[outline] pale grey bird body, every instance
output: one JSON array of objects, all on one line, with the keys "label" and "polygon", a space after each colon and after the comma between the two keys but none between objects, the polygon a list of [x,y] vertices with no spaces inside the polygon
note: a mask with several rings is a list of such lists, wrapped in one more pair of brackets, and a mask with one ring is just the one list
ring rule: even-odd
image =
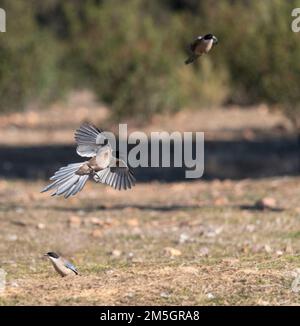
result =
[{"label": "pale grey bird body", "polygon": [[48,252],[48,253],[44,255],[48,257],[57,273],[58,273],[63,277],[71,275],[78,275],[78,272],[75,266],[67,260],[64,258],[53,252]]},{"label": "pale grey bird body", "polygon": [[210,34],[206,34],[205,36],[199,36],[190,44],[189,48],[190,54],[189,58],[184,63],[189,64],[193,62],[199,57],[204,54],[208,53],[218,41],[216,37],[214,35]]},{"label": "pale grey bird body", "polygon": [[84,162],[70,164],[61,168],[50,178],[53,182],[41,191],[44,192],[55,189],[53,196],[58,196],[62,195],[66,198],[77,193],[82,190],[85,184],[90,177],[94,179],[94,181],[109,185],[118,190],[126,190],[135,185],[135,179],[131,170],[122,159],[114,157],[112,147],[103,133],[103,131],[91,125],[83,124],[75,133],[75,139],[78,146],[76,150],[79,155],[83,157],[89,157],[89,160]]}]

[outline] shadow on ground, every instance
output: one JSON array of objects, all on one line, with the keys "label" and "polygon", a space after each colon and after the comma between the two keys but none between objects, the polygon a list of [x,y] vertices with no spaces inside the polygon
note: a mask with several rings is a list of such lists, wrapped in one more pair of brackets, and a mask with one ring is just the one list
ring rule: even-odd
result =
[{"label": "shadow on ground", "polygon": [[[41,210],[50,209],[54,211],[63,212],[78,212],[79,209],[83,209],[87,213],[97,212],[102,210],[103,211],[112,211],[116,210],[117,211],[126,209],[130,208],[131,209],[137,209],[143,211],[148,211],[169,212],[183,210],[189,211],[190,210],[199,209],[199,207],[204,207],[203,205],[145,205],[129,204],[127,205],[115,205],[111,206],[99,205],[91,207],[92,206],[86,207],[82,207],[80,208],[76,206],[71,207],[61,206],[50,206],[52,207],[38,205],[34,205],[32,208],[35,210]],[[2,205],[0,208],[0,212],[5,212],[14,210],[19,209],[26,209],[26,206],[18,205]],[[209,207],[211,206],[204,206]]]},{"label": "shadow on ground", "polygon": [[[241,140],[231,141],[219,141],[205,140],[205,164],[204,179],[210,179],[218,178],[221,179],[235,179],[268,177],[286,175],[295,175],[299,174],[300,168],[300,156],[298,144],[296,138],[280,138],[252,141]],[[67,145],[50,145],[45,146],[16,147],[4,146],[0,147],[0,177],[8,178],[35,179],[44,179],[49,177],[60,167],[69,163],[83,160],[75,154],[75,146]],[[193,180],[194,179],[185,179],[185,174],[186,168],[135,168],[135,174],[138,181],[158,181],[169,182]],[[171,144],[171,150],[173,154],[173,144]],[[195,152],[195,145],[193,142],[193,148]],[[149,151],[149,161],[150,159],[150,149]]]}]

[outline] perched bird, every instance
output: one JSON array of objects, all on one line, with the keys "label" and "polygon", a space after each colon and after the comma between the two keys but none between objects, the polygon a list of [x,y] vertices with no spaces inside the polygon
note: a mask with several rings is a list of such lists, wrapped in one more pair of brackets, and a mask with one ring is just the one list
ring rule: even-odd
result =
[{"label": "perched bird", "polygon": [[199,36],[190,44],[189,48],[190,54],[189,58],[185,61],[185,64],[189,64],[193,62],[199,57],[203,54],[207,53],[212,49],[213,45],[217,44],[218,40],[214,35],[210,34],[206,34],[205,36]]},{"label": "perched bird", "polygon": [[70,275],[78,275],[78,272],[75,266],[71,263],[65,259],[54,252],[49,252],[44,255],[45,256],[47,256],[50,260],[56,271],[63,277]]},{"label": "perched bird", "polygon": [[65,198],[76,194],[81,191],[87,181],[90,177],[94,179],[94,181],[107,184],[118,190],[124,189],[125,191],[135,185],[135,179],[131,170],[127,165],[124,160],[118,158],[113,155],[113,150],[107,139],[101,130],[92,125],[84,124],[75,132],[75,140],[77,144],[77,152],[80,156],[91,158],[87,161],[70,164],[61,168],[50,178],[53,182],[44,188],[41,192],[45,192],[54,189],[55,190],[52,196],[57,196],[64,195]]}]

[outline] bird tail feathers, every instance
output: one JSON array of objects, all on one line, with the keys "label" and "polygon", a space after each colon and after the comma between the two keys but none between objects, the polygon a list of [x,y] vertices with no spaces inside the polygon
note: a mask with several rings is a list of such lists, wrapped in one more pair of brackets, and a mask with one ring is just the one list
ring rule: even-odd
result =
[{"label": "bird tail feathers", "polygon": [[50,179],[53,182],[40,191],[45,192],[51,190],[55,190],[52,196],[58,196],[62,195],[66,198],[72,195],[76,194],[82,190],[90,175],[81,175],[75,174],[81,166],[87,162],[81,162],[77,163],[70,164],[61,168],[57,171],[55,173]]},{"label": "bird tail feathers", "polygon": [[185,64],[190,64],[196,60],[197,56],[193,55],[191,55],[187,60],[186,58]]}]

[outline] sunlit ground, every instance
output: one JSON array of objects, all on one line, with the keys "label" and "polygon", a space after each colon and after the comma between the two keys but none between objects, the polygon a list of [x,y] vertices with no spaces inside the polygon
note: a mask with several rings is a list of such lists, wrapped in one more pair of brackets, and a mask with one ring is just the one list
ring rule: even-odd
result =
[{"label": "sunlit ground", "polygon": [[[248,179],[239,181],[223,180],[164,183],[160,182],[138,183],[132,191],[121,192],[90,182],[77,197],[66,200],[39,193],[46,180],[17,180],[1,178],[0,185],[0,267],[8,273],[6,288],[0,296],[1,305],[70,305],[82,304],[109,305],[132,305],[183,304],[198,305],[231,304],[290,305],[300,303],[298,288],[300,241],[300,177],[277,177],[253,180]],[[64,108],[64,116],[58,106],[46,111],[9,115],[0,117],[2,146],[29,146],[35,144],[73,144],[73,130],[83,121],[88,120],[102,127],[114,128],[107,118],[107,111],[98,107],[83,96],[82,102],[76,98]],[[192,130],[207,131],[206,136],[211,139],[233,139],[237,137],[249,140],[265,133],[289,133],[289,125],[280,116],[268,113],[267,108],[259,107],[251,111],[227,110],[183,112],[171,117],[154,118],[143,130]],[[61,278],[42,254],[49,251],[57,251],[72,261],[78,268],[80,275],[72,278]],[[269,198],[264,209],[255,203],[265,197]],[[130,123],[130,129],[138,128]]]},{"label": "sunlit ground", "polygon": [[[1,266],[8,273],[6,290],[0,298],[0,304],[133,304],[298,304],[299,294],[292,291],[292,283],[299,267],[300,233],[299,178],[277,178],[268,180],[232,182],[226,181],[162,184],[156,183],[138,184],[132,192],[120,193],[92,183],[78,197],[67,200],[52,198],[44,194],[37,194],[44,182],[0,181],[1,202],[0,221],[0,254]],[[75,263],[81,276],[61,279],[42,255],[49,250],[61,252]],[[276,203],[276,209],[258,210],[253,204],[257,199],[271,194]]]}]

